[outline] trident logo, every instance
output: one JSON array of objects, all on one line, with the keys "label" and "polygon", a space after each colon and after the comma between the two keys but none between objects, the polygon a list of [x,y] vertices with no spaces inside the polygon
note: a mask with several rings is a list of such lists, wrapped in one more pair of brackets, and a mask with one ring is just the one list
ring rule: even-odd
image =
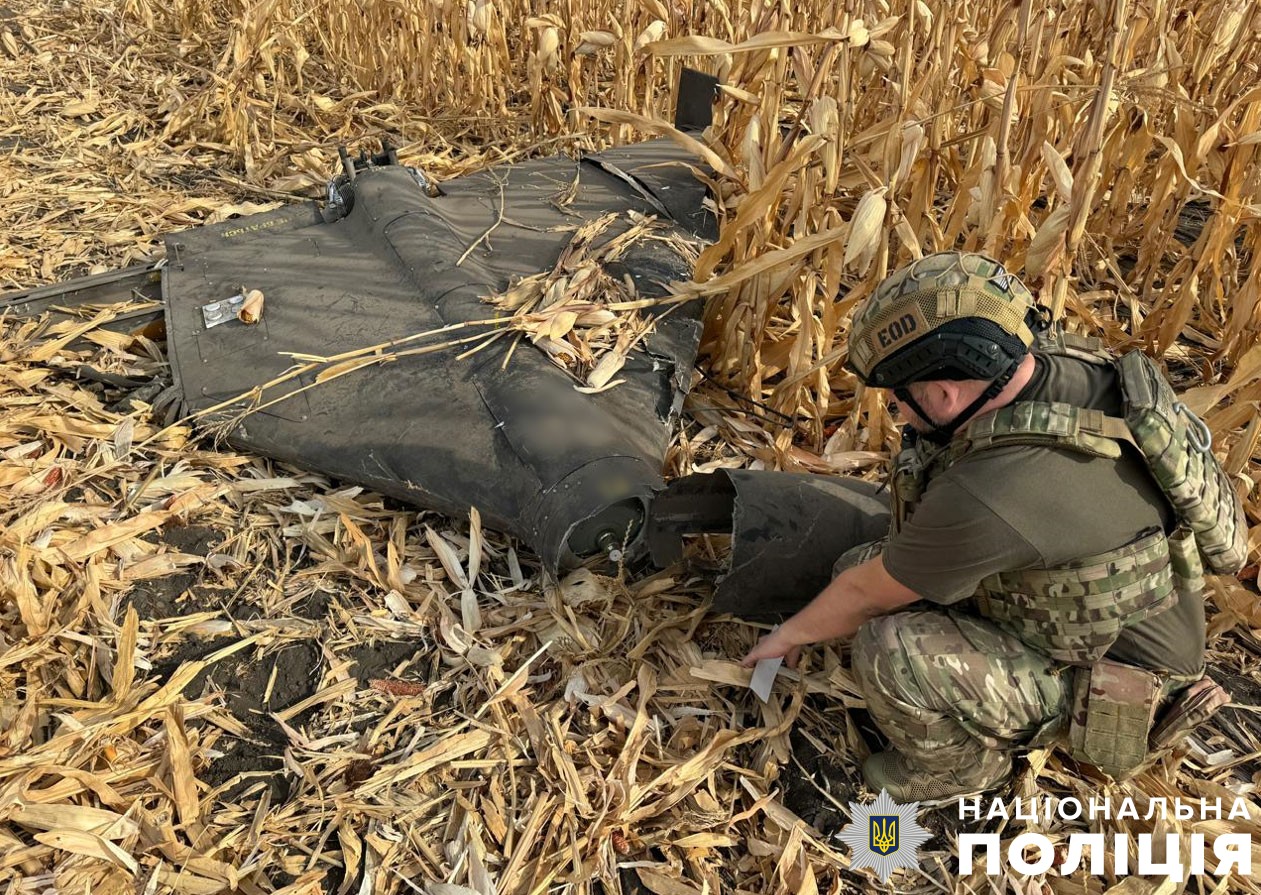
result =
[{"label": "trident logo", "polygon": [[873,802],[866,804],[850,803],[852,822],[841,831],[837,837],[851,848],[851,869],[872,868],[881,882],[887,882],[894,870],[915,868],[919,864],[918,847],[933,836],[921,827],[916,818],[918,802],[902,806],[894,802],[884,789]]},{"label": "trident logo", "polygon": [[887,855],[898,849],[898,815],[871,815],[870,820],[869,848],[881,855]]}]

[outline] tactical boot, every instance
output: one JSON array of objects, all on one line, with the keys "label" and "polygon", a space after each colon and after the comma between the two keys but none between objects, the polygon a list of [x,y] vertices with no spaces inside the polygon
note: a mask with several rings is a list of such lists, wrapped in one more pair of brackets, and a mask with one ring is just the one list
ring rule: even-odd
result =
[{"label": "tactical boot", "polygon": [[977,760],[966,767],[942,771],[932,771],[916,767],[902,754],[891,750],[871,755],[862,766],[863,779],[874,793],[884,789],[894,801],[900,803],[916,802],[932,803],[981,792],[995,788],[1006,782],[1010,775],[1011,759],[1006,754],[989,750],[981,750]]}]

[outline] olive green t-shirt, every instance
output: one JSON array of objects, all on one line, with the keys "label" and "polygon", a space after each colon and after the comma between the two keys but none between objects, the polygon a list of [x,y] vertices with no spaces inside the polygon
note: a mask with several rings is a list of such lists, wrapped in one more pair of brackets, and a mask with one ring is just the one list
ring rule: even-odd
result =
[{"label": "olive green t-shirt", "polygon": [[[949,605],[973,595],[982,579],[994,573],[1030,568],[1048,568],[1125,545],[1147,530],[1172,530],[1175,515],[1141,460],[1128,450],[1117,460],[1098,458],[1056,447],[1015,445],[968,454],[931,481],[909,521],[891,537],[883,556],[887,571],[896,580],[930,602]],[[1180,674],[1195,674],[1202,668],[1205,643],[1205,619],[1202,598],[1183,595],[1175,605],[1124,630],[1107,655],[1115,660]],[[1036,355],[1036,372],[1015,401],[1057,401],[1101,410],[1110,415],[1122,414],[1121,397],[1114,369],[1063,357]]]}]

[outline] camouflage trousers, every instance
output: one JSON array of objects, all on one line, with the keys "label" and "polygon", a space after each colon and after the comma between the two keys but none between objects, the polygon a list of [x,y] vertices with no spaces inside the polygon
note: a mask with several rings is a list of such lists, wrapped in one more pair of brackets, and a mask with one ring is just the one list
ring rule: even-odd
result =
[{"label": "camouflage trousers", "polygon": [[902,612],[872,619],[860,628],[852,643],[852,667],[873,718],[894,747],[915,765],[929,771],[950,771],[996,779],[1011,771],[1010,751],[1066,722],[1071,704],[1072,669],[1038,652],[986,620],[956,610],[934,609]]}]

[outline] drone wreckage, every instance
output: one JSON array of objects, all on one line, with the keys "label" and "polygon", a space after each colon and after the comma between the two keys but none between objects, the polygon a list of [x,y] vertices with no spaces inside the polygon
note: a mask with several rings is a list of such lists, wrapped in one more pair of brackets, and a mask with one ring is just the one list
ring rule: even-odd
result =
[{"label": "drone wreckage", "polygon": [[[65,319],[78,308],[142,298],[160,301],[161,310],[120,315],[109,326],[132,332],[163,322],[178,412],[219,428],[230,445],[366,487],[422,508],[463,516],[475,506],[486,523],[528,543],[551,572],[604,560],[664,565],[681,557],[684,535],[711,531],[732,535],[730,567],[718,586],[714,609],[755,616],[787,608],[784,595],[810,595],[826,584],[833,558],[851,545],[887,531],[887,511],[869,484],[854,480],[766,471],[726,470],[664,482],[660,471],[691,380],[701,333],[700,300],[666,302],[667,283],[690,278],[692,257],[716,229],[686,152],[668,140],[654,140],[582,156],[535,159],[433,184],[386,146],[376,157],[342,155],[343,172],[328,185],[327,197],[169,235],[162,261],[0,297],[0,312]],[[632,239],[598,261],[607,277],[633,287],[646,318],[633,350],[626,351],[613,388],[578,390],[572,376],[532,339],[486,339],[471,353],[464,337],[408,351],[419,335],[474,331],[497,313],[486,299],[562,264],[585,223],[594,254],[648,216],[668,238]],[[714,82],[689,72],[681,84],[676,127],[695,130],[707,125]],[[330,365],[294,361],[350,359],[351,375],[329,375]]]}]

